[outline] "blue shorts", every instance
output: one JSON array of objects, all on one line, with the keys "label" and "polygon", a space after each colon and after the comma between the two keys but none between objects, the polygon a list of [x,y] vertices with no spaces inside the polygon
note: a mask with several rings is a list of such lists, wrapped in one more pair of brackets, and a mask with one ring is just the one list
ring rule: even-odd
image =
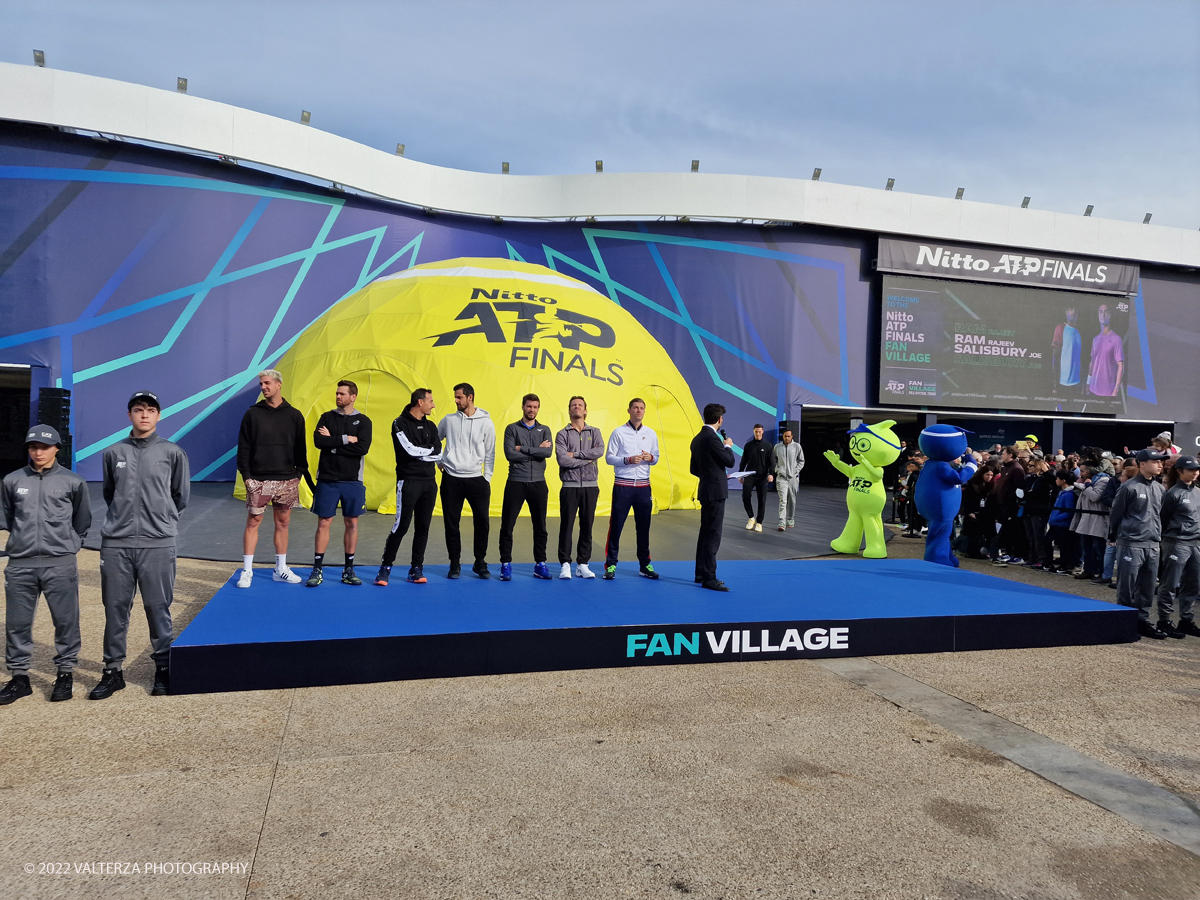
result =
[{"label": "blue shorts", "polygon": [[318,481],[315,486],[312,511],[322,518],[334,518],[340,502],[342,509],[342,513],[345,518],[357,518],[365,512],[365,486],[362,482],[352,481],[330,482]]}]

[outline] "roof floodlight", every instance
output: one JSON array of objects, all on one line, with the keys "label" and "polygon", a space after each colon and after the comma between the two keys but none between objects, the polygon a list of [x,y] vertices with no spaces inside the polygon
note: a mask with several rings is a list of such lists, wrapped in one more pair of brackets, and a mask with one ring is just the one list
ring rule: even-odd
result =
[{"label": "roof floodlight", "polygon": [[892,191],[894,187],[895,182],[895,178],[888,178],[885,188],[886,191]]},{"label": "roof floodlight", "polygon": [[678,223],[690,223],[690,216],[686,215],[682,215],[677,218]]},{"label": "roof floodlight", "polygon": [[695,173],[699,171],[699,160],[694,158],[691,162],[691,172]]},{"label": "roof floodlight", "polygon": [[1031,197],[1025,196],[1022,201],[1021,206],[1022,209],[1028,209]]},{"label": "roof floodlight", "polygon": [[496,224],[503,224],[504,220],[501,216],[492,216],[492,222]]},{"label": "roof floodlight", "polygon": [[591,224],[596,224],[596,216],[588,216],[585,220],[586,223]]},{"label": "roof floodlight", "polygon": [[955,199],[960,201],[963,197],[965,192],[965,188],[959,187],[956,192]]},{"label": "roof floodlight", "polygon": [[1083,215],[1086,217],[1090,217],[1094,208],[1093,204],[1088,204]]},{"label": "roof floodlight", "polygon": [[33,50],[34,64],[38,67],[45,67],[45,55],[43,50]]},{"label": "roof floodlight", "polygon": [[597,173],[603,173],[603,160],[595,160],[595,169]]},{"label": "roof floodlight", "polygon": [[510,174],[510,166],[509,162],[502,162],[502,174]]},{"label": "roof floodlight", "polygon": [[1143,220],[1143,224],[1149,224],[1151,220],[1152,213],[1147,212]]},{"label": "roof floodlight", "polygon": [[184,77],[177,77],[177,92],[186,94],[188,89],[188,79]]},{"label": "roof floodlight", "polygon": [[812,180],[815,181],[819,181],[822,172],[821,168],[818,167],[813,169]]},{"label": "roof floodlight", "polygon": [[300,121],[302,125],[309,125],[311,120],[311,113],[306,110],[302,110]]},{"label": "roof floodlight", "polygon": [[397,143],[395,152],[397,156],[403,157],[405,153],[405,144],[401,143]]}]

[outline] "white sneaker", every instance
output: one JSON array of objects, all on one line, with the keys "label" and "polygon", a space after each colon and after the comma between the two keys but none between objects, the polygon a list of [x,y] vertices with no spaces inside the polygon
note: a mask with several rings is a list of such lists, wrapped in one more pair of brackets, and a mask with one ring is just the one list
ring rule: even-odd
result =
[{"label": "white sneaker", "polygon": [[572,576],[570,563],[562,563],[559,578],[562,579],[571,579]]},{"label": "white sneaker", "polygon": [[272,580],[276,582],[281,582],[291,584],[297,584],[301,583],[303,579],[290,570],[290,568],[285,566],[283,569],[278,569],[273,572]]},{"label": "white sneaker", "polygon": [[746,530],[754,530],[756,523],[756,519],[750,518],[746,526],[745,525]]},{"label": "white sneaker", "polygon": [[756,523],[754,529],[755,532],[760,533],[764,530],[763,529],[761,523]]},{"label": "white sneaker", "polygon": [[589,568],[588,564],[577,564],[575,571],[576,576],[586,579],[595,579],[595,574]]},{"label": "white sneaker", "polygon": [[252,582],[252,571],[248,569],[243,569],[240,575],[236,587],[245,589],[250,587]]}]

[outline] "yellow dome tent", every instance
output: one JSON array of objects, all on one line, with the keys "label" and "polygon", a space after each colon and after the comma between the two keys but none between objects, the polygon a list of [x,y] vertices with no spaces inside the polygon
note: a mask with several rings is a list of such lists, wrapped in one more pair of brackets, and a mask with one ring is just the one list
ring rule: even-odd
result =
[{"label": "yellow dome tent", "polygon": [[[531,392],[542,398],[538,420],[556,432],[568,423],[567,405],[572,394],[586,397],[589,424],[599,427],[606,441],[614,428],[627,420],[628,401],[639,396],[647,403],[645,422],[657,432],[662,460],[651,470],[655,509],[695,508],[696,479],[689,474],[689,443],[702,424],[689,387],[663,347],[626,310],[581,281],[542,266],[494,258],[463,258],[422,265],[379,279],[340,303],[311,326],[279,362],[286,399],[304,414],[310,435],[323,411],[332,409],[337,380],[350,379],[359,386],[356,408],[373,419],[375,441],[366,459],[365,476],[368,508],[394,513],[394,455],[388,427],[407,405],[413,388],[431,388],[435,400],[434,421],[454,412],[453,385],[464,381],[474,385],[476,406],[488,411],[496,430],[496,456],[490,514],[498,517],[508,468],[502,448],[503,428],[521,418],[521,396]],[[613,468],[599,460],[600,514],[609,513]],[[551,516],[558,515],[558,468],[552,456],[546,467]],[[310,467],[315,473],[319,454],[310,440]],[[306,487],[301,499],[311,503]]]}]

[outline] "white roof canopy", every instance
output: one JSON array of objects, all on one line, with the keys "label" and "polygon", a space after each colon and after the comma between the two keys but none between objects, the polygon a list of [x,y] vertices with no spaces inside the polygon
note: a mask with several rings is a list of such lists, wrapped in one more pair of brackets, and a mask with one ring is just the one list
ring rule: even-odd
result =
[{"label": "white roof canopy", "polygon": [[694,218],[773,220],[946,240],[970,242],[1188,266],[1200,266],[1200,231],[1151,225],[798,179],[697,173],[615,173],[549,176],[487,174],[435,166],[396,156],[308,126],[186,94],[54,69],[0,63],[0,119],[80,129],[224,156],[300,174],[414,206],[473,215],[539,219],[687,216]]}]

